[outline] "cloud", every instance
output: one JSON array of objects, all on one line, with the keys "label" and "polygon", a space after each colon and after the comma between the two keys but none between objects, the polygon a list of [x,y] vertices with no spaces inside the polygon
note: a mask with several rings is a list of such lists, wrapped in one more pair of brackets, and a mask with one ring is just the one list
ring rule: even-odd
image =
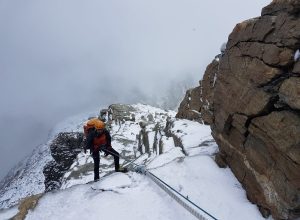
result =
[{"label": "cloud", "polygon": [[68,115],[76,114],[99,106],[117,102],[134,102],[144,99],[147,95],[158,96],[163,93],[171,80],[184,80],[192,75],[195,85],[202,75],[206,66],[219,51],[220,45],[224,42],[237,22],[260,15],[260,9],[271,1],[263,0],[248,1],[230,0],[226,1],[172,0],[113,0],[109,1],[99,0],[47,0],[43,1],[33,0],[24,1],[12,0],[1,0],[0,5],[0,93],[1,107],[0,111],[1,129],[1,164],[0,179],[10,167],[27,154],[38,144],[44,142],[51,127]]}]

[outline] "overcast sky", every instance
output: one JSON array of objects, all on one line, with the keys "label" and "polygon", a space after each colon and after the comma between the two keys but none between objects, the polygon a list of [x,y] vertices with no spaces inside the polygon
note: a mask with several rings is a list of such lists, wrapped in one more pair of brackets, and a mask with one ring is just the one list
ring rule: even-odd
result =
[{"label": "overcast sky", "polygon": [[142,94],[160,96],[170,80],[183,80],[188,76],[193,78],[196,86],[206,67],[218,52],[221,44],[226,41],[236,23],[260,15],[261,8],[269,4],[271,0],[254,0],[250,1],[232,0],[206,1],[194,0],[32,0],[0,0],[0,130],[0,179],[15,164],[31,152],[35,146],[45,142],[49,131],[54,125],[65,117],[117,102],[130,103],[140,101]]}]

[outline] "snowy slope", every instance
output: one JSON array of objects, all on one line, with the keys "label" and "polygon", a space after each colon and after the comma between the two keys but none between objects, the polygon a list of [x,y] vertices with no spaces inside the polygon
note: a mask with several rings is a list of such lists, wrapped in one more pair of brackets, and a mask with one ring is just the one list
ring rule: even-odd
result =
[{"label": "snowy slope", "polygon": [[[218,149],[210,133],[210,127],[192,121],[175,119],[175,112],[162,110],[149,106],[139,104],[134,106],[135,121],[121,121],[112,123],[111,132],[113,139],[112,145],[124,157],[130,160],[136,159],[135,163],[144,165],[152,172],[201,207],[219,219],[230,220],[241,219],[250,220],[263,219],[256,206],[247,201],[246,195],[240,184],[229,169],[221,169],[214,163],[214,156]],[[34,210],[29,212],[26,219],[83,219],[87,218],[92,219],[157,219],[196,219],[183,208],[146,176],[132,172],[126,174],[113,172],[113,160],[111,156],[101,158],[101,182],[85,184],[93,179],[93,166],[91,157],[83,152],[77,155],[77,159],[65,175],[61,190],[49,193],[43,196]],[[80,130],[87,116],[74,118],[70,121],[63,124],[55,131]],[[147,147],[143,142],[140,147],[137,138],[141,133],[140,121],[144,123],[148,141],[149,152],[145,153]],[[104,192],[90,188],[106,189],[111,190]],[[167,131],[166,121],[172,122]],[[0,211],[0,219],[4,218]],[[126,162],[121,159],[121,164]],[[161,143],[156,145],[155,141]],[[5,214],[10,213],[6,210]]]},{"label": "snowy slope", "polygon": [[48,145],[47,144],[39,146],[33,151],[32,155],[25,159],[21,162],[10,172],[6,178],[6,181],[1,189],[0,194],[0,208],[6,208],[16,204],[20,199],[25,197],[43,192],[45,190],[44,181],[43,169],[47,162],[52,159]]},{"label": "snowy slope", "polygon": [[93,116],[97,115],[96,110],[95,112],[82,114],[68,118],[64,121],[59,124],[53,129],[49,135],[49,139],[46,144],[38,146],[32,153],[32,154],[19,163],[16,167],[12,169],[6,177],[1,185],[0,194],[0,209],[10,207],[18,203],[20,199],[24,198],[28,196],[38,194],[45,191],[45,186],[44,184],[45,178],[43,174],[43,170],[46,164],[53,159],[51,155],[49,146],[58,133],[64,131],[78,131],[82,129],[83,123],[87,120],[89,116]]},{"label": "snowy slope", "polygon": [[107,188],[106,187],[114,189],[114,191],[102,192],[94,191],[89,187],[91,186],[83,185],[68,189],[57,193],[51,194],[41,200],[39,205],[34,212],[31,212],[26,219],[87,219],[129,219],[133,220],[138,219],[166,219],[194,219],[190,214],[179,209],[173,209],[178,205],[162,192],[148,179],[144,176],[139,175],[135,173],[129,173],[128,175],[117,173],[103,179],[103,182],[92,184],[95,187]]}]

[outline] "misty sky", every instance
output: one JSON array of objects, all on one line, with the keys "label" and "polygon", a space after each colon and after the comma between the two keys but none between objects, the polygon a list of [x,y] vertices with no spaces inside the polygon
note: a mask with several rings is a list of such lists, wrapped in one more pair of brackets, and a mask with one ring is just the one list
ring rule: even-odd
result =
[{"label": "misty sky", "polygon": [[31,152],[36,145],[45,142],[49,131],[55,124],[67,116],[91,110],[116,102],[131,103],[139,101],[142,97],[162,95],[171,80],[179,81],[191,77],[197,87],[197,82],[202,76],[205,68],[219,51],[221,44],[227,40],[229,34],[238,22],[260,15],[261,8],[269,4],[271,0],[254,0],[250,1],[232,0],[220,1],[181,0],[27,0],[0,0],[0,119],[0,180],[11,167]]}]

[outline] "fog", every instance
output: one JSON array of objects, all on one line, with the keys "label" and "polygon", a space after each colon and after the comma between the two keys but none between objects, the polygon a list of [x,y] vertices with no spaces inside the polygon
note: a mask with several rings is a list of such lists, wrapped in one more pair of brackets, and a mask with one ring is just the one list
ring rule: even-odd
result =
[{"label": "fog", "polygon": [[197,86],[198,81],[202,76],[207,65],[219,51],[221,44],[227,40],[229,34],[238,22],[260,15],[261,8],[269,4],[271,0],[255,0],[251,1],[229,0],[225,1],[175,0],[55,0],[0,0],[0,7],[0,127],[0,180],[10,168],[27,155],[38,145],[44,143],[51,128],[65,117],[98,108],[116,102],[129,103],[155,101],[166,95],[166,92],[184,82],[188,85]]}]

